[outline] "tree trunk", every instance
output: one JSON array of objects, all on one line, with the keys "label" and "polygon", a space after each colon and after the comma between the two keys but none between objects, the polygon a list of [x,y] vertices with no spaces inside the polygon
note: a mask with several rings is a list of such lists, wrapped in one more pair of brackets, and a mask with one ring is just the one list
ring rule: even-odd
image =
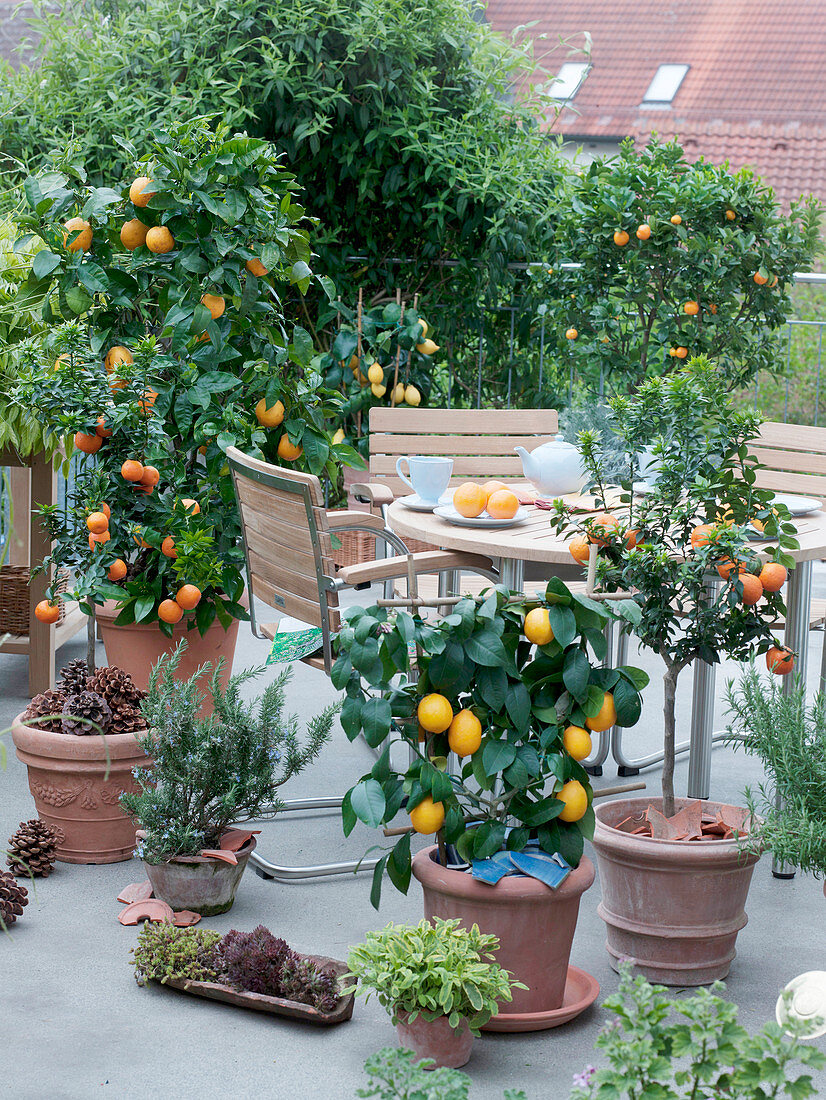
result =
[{"label": "tree trunk", "polygon": [[663,813],[667,818],[675,814],[674,790],[676,702],[676,689],[679,670],[674,665],[666,665],[666,673],[664,677],[664,753],[662,779]]},{"label": "tree trunk", "polygon": [[89,675],[94,676],[96,669],[96,617],[94,603],[91,606],[91,613],[87,617],[87,652],[86,661]]}]

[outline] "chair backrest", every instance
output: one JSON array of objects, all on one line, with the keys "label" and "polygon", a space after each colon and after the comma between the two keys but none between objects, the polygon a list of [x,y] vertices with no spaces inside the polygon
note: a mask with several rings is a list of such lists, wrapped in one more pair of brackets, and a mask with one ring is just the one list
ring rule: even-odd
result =
[{"label": "chair backrest", "polygon": [[757,486],[782,492],[806,495],[823,501],[826,497],[826,428],[776,422],[764,422],[761,427],[759,438],[751,446],[750,451],[766,468],[758,473]]},{"label": "chair backrest", "polygon": [[387,485],[396,497],[410,493],[409,487],[396,475],[396,463],[399,456],[420,455],[440,455],[454,457],[453,475],[450,484],[454,486],[469,479],[525,480],[520,457],[514,453],[514,446],[521,445],[530,450],[552,439],[558,431],[558,413],[552,409],[524,410],[489,410],[392,408],[376,406],[370,410],[370,479]]},{"label": "chair backrest", "polygon": [[280,612],[322,629],[325,657],[329,655],[329,635],[338,631],[340,626],[337,592],[330,590],[335,576],[331,539],[320,480],[313,475],[275,466],[247,455],[232,446],[226,452],[239,506],[246,557],[249,588],[254,595]]}]

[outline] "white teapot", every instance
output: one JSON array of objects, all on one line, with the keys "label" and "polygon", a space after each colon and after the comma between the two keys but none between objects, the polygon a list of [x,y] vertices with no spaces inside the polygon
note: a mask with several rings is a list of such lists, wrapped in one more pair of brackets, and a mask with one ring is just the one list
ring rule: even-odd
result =
[{"label": "white teapot", "polygon": [[581,456],[577,448],[564,440],[560,433],[554,440],[543,444],[529,453],[524,447],[518,446],[513,449],[521,457],[525,476],[544,496],[556,497],[577,492],[583,487],[587,478]]}]

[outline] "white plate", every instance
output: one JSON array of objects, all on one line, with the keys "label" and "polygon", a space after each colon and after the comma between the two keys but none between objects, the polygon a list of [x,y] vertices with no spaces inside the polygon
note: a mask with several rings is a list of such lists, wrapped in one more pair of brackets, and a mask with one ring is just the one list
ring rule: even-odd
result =
[{"label": "white plate", "polygon": [[510,519],[498,519],[485,514],[475,517],[464,517],[450,504],[437,506],[434,510],[434,514],[455,525],[465,527],[495,529],[511,527],[520,523],[528,517],[528,508],[520,507],[514,517]]},{"label": "white plate", "polygon": [[779,493],[774,493],[774,499],[775,503],[785,505],[788,509],[792,516],[802,516],[821,509],[821,501],[813,498],[791,494]]},{"label": "white plate", "polygon": [[[402,504],[409,509],[418,512],[433,512],[437,505],[423,500],[417,495],[412,495],[399,498]],[[442,495],[439,500],[438,506],[449,506],[452,500],[452,491]]]},{"label": "white plate", "polygon": [[633,493],[637,496],[647,496],[653,491],[655,487],[653,484],[643,481],[638,481],[633,484]]}]

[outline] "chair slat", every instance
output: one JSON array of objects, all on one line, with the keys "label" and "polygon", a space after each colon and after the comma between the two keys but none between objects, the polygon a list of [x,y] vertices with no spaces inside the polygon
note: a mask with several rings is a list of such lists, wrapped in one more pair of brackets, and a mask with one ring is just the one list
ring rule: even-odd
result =
[{"label": "chair slat", "polygon": [[[252,586],[254,595],[281,613],[295,617],[311,626],[323,627],[319,600],[309,600],[293,594],[280,592],[272,585],[253,573]],[[332,607],[329,613],[331,631],[338,631],[340,624],[340,613]]]},{"label": "chair slat", "polygon": [[[524,478],[522,462],[518,455],[491,455],[455,456],[453,463],[453,476],[462,475],[462,480],[477,479],[482,475],[486,479],[490,476],[499,475]],[[396,470],[396,456],[376,455],[370,457],[370,475],[380,480],[385,476],[397,477]],[[409,486],[404,491],[409,492]]]},{"label": "chair slat", "polygon": [[821,453],[826,452],[826,428],[810,426],[767,421],[761,425],[759,435],[760,441],[766,445],[780,447],[788,450]]},{"label": "chair slat", "polygon": [[314,573],[310,575],[294,572],[289,561],[283,555],[276,558],[260,555],[250,548],[248,554],[251,571],[266,583],[274,586],[281,594],[292,593],[306,600],[318,599],[318,580]]},{"label": "chair slat", "polygon": [[753,446],[750,451],[758,460],[772,470],[793,472],[809,475],[826,475],[826,453],[818,453],[806,451],[793,451]]},{"label": "chair slat", "polygon": [[550,409],[531,410],[431,409],[413,409],[401,407],[392,408],[377,406],[370,410],[370,431],[429,434],[434,433],[445,433],[450,435],[469,434],[513,435],[524,434],[552,434],[558,432],[558,412]]},{"label": "chair slat", "polygon": [[524,437],[509,436],[449,435],[416,435],[404,436],[370,433],[371,466],[374,457],[381,455],[393,455],[393,460],[402,455],[496,455],[512,457],[516,445],[524,442],[529,450],[553,439],[554,433]]},{"label": "chair slat", "polygon": [[826,498],[826,478],[796,474],[780,471],[781,472],[766,470],[758,472],[756,482],[758,487],[776,491],[809,496],[822,501]]}]

